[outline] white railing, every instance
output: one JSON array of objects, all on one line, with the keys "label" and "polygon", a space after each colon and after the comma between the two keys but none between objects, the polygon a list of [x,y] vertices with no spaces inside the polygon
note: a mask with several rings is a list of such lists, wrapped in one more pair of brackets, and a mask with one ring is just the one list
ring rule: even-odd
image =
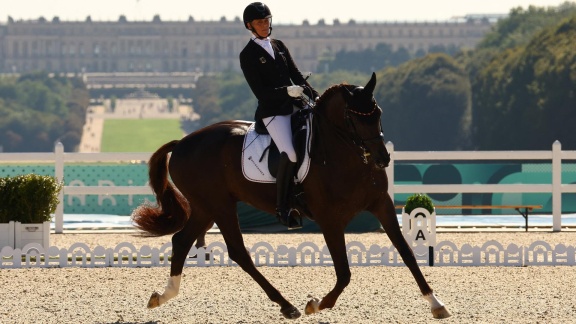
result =
[{"label": "white railing", "polygon": [[[148,161],[152,153],[68,153],[64,152],[63,143],[56,143],[54,153],[0,153],[0,162],[53,162],[55,167],[54,175],[59,180],[64,179],[64,167],[65,163],[91,162],[108,162],[131,161]],[[64,186],[59,195],[59,204],[56,209],[54,221],[55,225],[55,233],[63,233],[64,195],[123,195],[134,194],[151,195],[152,192],[149,186]]]},{"label": "white railing", "polygon": [[[387,147],[392,157],[392,161],[423,161],[438,160],[447,161],[462,160],[466,161],[485,160],[549,160],[552,164],[552,184],[439,184],[401,185],[395,184],[389,187],[389,192],[393,200],[395,193],[492,193],[552,193],[553,231],[561,231],[562,193],[576,193],[576,184],[562,184],[562,160],[576,160],[576,151],[562,151],[560,141],[554,141],[551,151],[452,151],[416,152],[395,152],[392,143],[388,142]],[[392,162],[387,173],[389,178],[389,183],[394,184],[394,163]]]},{"label": "white railing", "polygon": [[[79,267],[84,268],[107,267],[167,267],[171,265],[172,243],[168,242],[159,247],[151,247],[147,245],[138,248],[129,242],[123,242],[112,248],[97,246],[92,249],[85,243],[74,243],[68,248],[53,246],[46,248],[37,243],[29,243],[21,249],[14,249],[7,247],[0,249],[0,268],[22,268]],[[459,247],[454,242],[442,241],[435,245],[433,254],[415,255],[418,263],[424,266],[576,266],[576,250],[574,246],[562,244],[552,245],[544,241],[537,241],[525,246],[513,244],[506,246],[492,239],[479,246],[463,245]],[[276,247],[267,242],[258,242],[247,249],[255,265],[272,267],[299,266],[306,267],[335,265],[327,246],[319,246],[312,242],[303,242],[296,247],[281,245]],[[360,242],[354,241],[346,244],[346,251],[350,266],[403,266],[404,262],[395,247],[376,245],[366,246]],[[213,242],[205,248],[192,247],[185,261],[185,267],[238,266],[229,256],[227,246],[222,242]]]},{"label": "white railing", "polygon": [[[393,144],[389,142],[387,146],[392,158],[387,174],[391,185],[389,191],[393,199],[395,193],[511,193],[552,193],[553,231],[561,231],[562,193],[576,193],[576,184],[562,184],[562,160],[576,160],[576,151],[562,151],[560,141],[553,142],[552,151],[417,151],[395,152]],[[451,161],[500,160],[549,160],[552,164],[552,184],[453,184],[427,185],[423,184],[415,185],[411,184],[407,185],[394,184],[394,161],[430,161],[433,160]],[[65,163],[94,162],[143,161],[148,161],[152,153],[66,153],[62,144],[56,143],[54,153],[0,153],[0,162],[53,162],[55,166],[55,175],[58,180],[63,179]],[[64,195],[86,195],[93,194],[98,195],[153,194],[148,186],[64,186],[59,197],[60,202],[55,213],[55,233],[63,233]]]}]

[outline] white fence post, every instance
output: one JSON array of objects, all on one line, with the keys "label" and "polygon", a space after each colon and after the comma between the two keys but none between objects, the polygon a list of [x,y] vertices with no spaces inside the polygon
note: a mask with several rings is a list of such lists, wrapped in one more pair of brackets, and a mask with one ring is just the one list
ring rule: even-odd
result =
[{"label": "white fence post", "polygon": [[[55,176],[59,182],[64,182],[64,147],[61,142],[57,142],[54,149],[55,155]],[[64,203],[64,189],[63,187],[58,196],[59,203],[58,204],[55,213],[55,233],[59,234],[63,233],[63,225]]]},{"label": "white fence post", "polygon": [[562,167],[561,144],[557,139],[552,146],[552,203],[553,225],[553,231],[557,232],[561,231],[562,201]]},{"label": "white fence post", "polygon": [[391,160],[388,169],[387,173],[388,183],[388,192],[391,198],[393,204],[394,202],[394,194],[395,190],[394,179],[394,167],[395,163],[394,154],[394,144],[390,141],[386,143],[386,147],[390,156]]}]

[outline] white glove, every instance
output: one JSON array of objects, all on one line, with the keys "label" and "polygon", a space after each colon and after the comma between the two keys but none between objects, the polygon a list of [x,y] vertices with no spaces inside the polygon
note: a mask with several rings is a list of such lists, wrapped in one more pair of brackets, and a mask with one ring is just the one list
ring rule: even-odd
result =
[{"label": "white glove", "polygon": [[293,86],[288,86],[287,89],[288,95],[292,97],[297,97],[301,96],[304,90],[304,88],[300,86],[296,85],[291,85]]}]

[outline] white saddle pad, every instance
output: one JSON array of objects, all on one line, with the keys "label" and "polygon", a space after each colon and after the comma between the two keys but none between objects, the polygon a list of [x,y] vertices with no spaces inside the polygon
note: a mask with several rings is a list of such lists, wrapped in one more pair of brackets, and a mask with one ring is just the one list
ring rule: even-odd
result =
[{"label": "white saddle pad", "polygon": [[[242,155],[242,170],[245,177],[249,180],[254,182],[269,183],[275,183],[276,179],[271,175],[268,169],[268,152],[262,157],[265,149],[270,145],[271,139],[270,135],[262,135],[255,132],[255,122],[249,128],[244,141]],[[306,149],[306,153],[302,164],[297,173],[297,180],[302,183],[308,172],[310,164],[310,158],[308,153],[311,137],[311,119],[307,119]]]}]

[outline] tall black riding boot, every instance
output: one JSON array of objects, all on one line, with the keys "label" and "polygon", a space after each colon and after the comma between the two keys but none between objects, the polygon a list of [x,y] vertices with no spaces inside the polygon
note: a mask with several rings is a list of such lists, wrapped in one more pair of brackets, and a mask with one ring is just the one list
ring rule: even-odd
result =
[{"label": "tall black riding boot", "polygon": [[289,160],[288,156],[285,152],[281,152],[276,179],[277,191],[277,202],[276,215],[282,224],[288,227],[289,230],[302,228],[302,224],[297,221],[302,218],[295,216],[299,213],[290,207],[290,200],[291,188],[294,182],[294,176],[296,167],[296,163]]}]

